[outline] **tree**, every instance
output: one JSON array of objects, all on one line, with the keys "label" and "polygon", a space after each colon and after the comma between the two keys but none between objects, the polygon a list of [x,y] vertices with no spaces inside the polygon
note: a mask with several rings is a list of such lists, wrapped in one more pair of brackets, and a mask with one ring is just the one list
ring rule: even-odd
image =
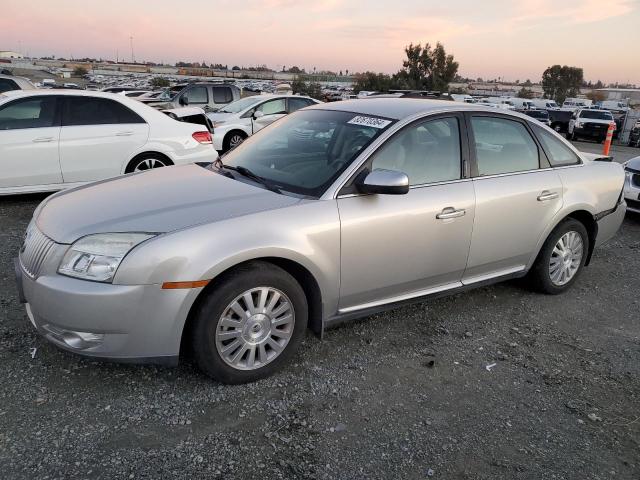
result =
[{"label": "tree", "polygon": [[586,94],[586,97],[591,100],[595,103],[601,102],[605,100],[606,100],[606,94],[603,92],[594,90]]},{"label": "tree", "polygon": [[580,87],[583,83],[583,69],[577,67],[554,65],[545,70],[542,76],[542,86],[546,97],[553,99],[561,105],[567,97],[574,97],[580,92]]},{"label": "tree", "polygon": [[297,66],[293,66],[287,70],[288,73],[297,74],[303,73],[302,72],[302,70]]},{"label": "tree", "polygon": [[238,66],[233,66],[232,69],[233,70],[235,71],[240,70],[240,67]]},{"label": "tree", "polygon": [[382,92],[387,91],[394,86],[392,78],[388,75],[381,73],[377,73],[368,71],[363,73],[359,73],[355,75],[354,92],[357,93],[361,91],[377,91]]},{"label": "tree", "polygon": [[88,73],[88,71],[85,67],[81,66],[78,66],[74,68],[73,72],[73,76],[76,77],[82,77]]},{"label": "tree", "polygon": [[395,82],[400,88],[413,89],[446,91],[450,82],[454,79],[457,73],[459,65],[454,59],[453,55],[447,55],[444,47],[439,41],[434,49],[427,42],[423,48],[421,44],[415,45],[411,44],[405,48],[405,53],[407,58],[403,63],[403,69],[393,76]]},{"label": "tree", "polygon": [[597,80],[597,81],[594,86],[595,89],[600,89],[604,88],[603,82],[601,80]]},{"label": "tree", "polygon": [[321,85],[317,82],[312,81],[308,82],[300,79],[295,79],[291,85],[293,93],[296,94],[305,95],[318,100],[322,100],[322,90]]},{"label": "tree", "polygon": [[518,93],[517,96],[518,98],[531,99],[534,97],[534,92],[531,90],[524,87],[522,87]]},{"label": "tree", "polygon": [[154,77],[151,81],[150,83],[153,88],[165,88],[170,86],[170,84],[169,80],[163,77]]}]

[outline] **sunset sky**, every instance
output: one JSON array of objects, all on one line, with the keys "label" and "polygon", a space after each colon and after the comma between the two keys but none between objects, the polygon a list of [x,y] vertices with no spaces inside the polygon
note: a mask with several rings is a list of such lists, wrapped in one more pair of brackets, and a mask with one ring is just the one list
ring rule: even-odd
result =
[{"label": "sunset sky", "polygon": [[296,65],[308,69],[396,72],[401,66],[404,46],[410,43],[441,41],[460,63],[459,72],[462,76],[538,80],[546,67],[557,63],[584,67],[586,79],[594,80],[640,83],[640,0],[370,0],[366,1],[332,0],[56,0],[0,0],[0,50],[20,50],[33,56],[94,57],[115,58],[117,50],[121,58],[130,59],[129,36],[133,36],[136,59],[173,63],[178,60],[246,66],[264,63],[273,68]]}]

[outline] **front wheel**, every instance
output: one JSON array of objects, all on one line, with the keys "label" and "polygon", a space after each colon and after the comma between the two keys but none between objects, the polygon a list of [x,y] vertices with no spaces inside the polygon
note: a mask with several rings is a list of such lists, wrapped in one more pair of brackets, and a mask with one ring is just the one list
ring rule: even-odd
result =
[{"label": "front wheel", "polygon": [[298,282],[288,273],[277,266],[264,262],[251,262],[215,279],[215,283],[197,310],[192,331],[192,341],[195,358],[201,370],[213,378],[223,383],[234,384],[250,382],[270,375],[282,367],[291,357],[303,339],[306,330],[308,311],[305,294]]},{"label": "front wheel", "polygon": [[245,133],[240,131],[232,131],[224,138],[223,149],[225,152],[233,149],[240,145],[247,137]]},{"label": "front wheel", "polygon": [[589,239],[586,229],[582,223],[574,219],[569,218],[560,223],[551,233],[545,242],[533,266],[528,275],[532,285],[535,289],[544,293],[553,294],[562,293],[571,287],[583,269],[589,247]]}]

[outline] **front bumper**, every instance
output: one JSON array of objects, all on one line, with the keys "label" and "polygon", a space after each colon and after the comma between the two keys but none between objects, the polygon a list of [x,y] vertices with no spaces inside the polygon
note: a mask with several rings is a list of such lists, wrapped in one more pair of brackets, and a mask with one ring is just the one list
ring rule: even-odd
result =
[{"label": "front bumper", "polygon": [[624,194],[625,200],[627,204],[627,210],[633,212],[640,213],[640,173],[634,173],[634,177],[630,178],[627,176],[625,176]]},{"label": "front bumper", "polygon": [[184,290],[163,290],[160,285],[116,285],[79,280],[55,274],[45,274],[35,279],[28,276],[19,265],[16,271],[17,283],[22,292],[29,318],[39,333],[52,343],[65,350],[90,357],[125,362],[173,365],[177,364],[183,327],[190,308],[200,289]]},{"label": "front bumper", "polygon": [[591,125],[587,125],[583,127],[579,128],[574,128],[574,132],[575,136],[584,137],[603,139],[607,136],[608,125],[602,124],[593,124]]}]

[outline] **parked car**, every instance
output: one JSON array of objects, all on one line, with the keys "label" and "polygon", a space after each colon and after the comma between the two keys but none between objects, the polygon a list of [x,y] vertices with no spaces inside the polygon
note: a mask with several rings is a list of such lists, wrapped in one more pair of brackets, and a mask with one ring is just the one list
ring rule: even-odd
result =
[{"label": "parked car", "polygon": [[587,99],[583,98],[567,98],[563,103],[562,108],[574,110],[584,108],[589,108],[593,104],[592,100]]},{"label": "parked car", "polygon": [[17,281],[30,321],[46,339],[66,350],[88,356],[122,361],[176,364],[182,347],[189,347],[202,371],[225,383],[240,383],[268,376],[289,361],[310,326],[316,333],[341,322],[406,303],[525,275],[537,290],[551,294],[563,293],[575,283],[596,247],[615,235],[625,215],[623,167],[617,163],[588,161],[568,142],[526,115],[451,102],[382,98],[317,105],[295,112],[254,135],[214,164],[182,166],[122,177],[48,197],[35,211],[17,261]]},{"label": "parked car", "polygon": [[628,210],[633,212],[640,213],[640,156],[628,160],[624,165],[626,178],[625,180],[624,195]]},{"label": "parked car", "polygon": [[559,110],[551,109],[547,110],[551,123],[550,127],[559,133],[566,133],[568,130],[569,123],[572,117],[573,112],[568,110]]},{"label": "parked car", "polygon": [[531,117],[548,126],[551,126],[551,122],[550,117],[548,111],[544,110],[533,109],[529,109],[524,111],[525,114]]},{"label": "parked car", "polygon": [[603,142],[606,137],[609,125],[613,123],[615,132],[615,122],[611,112],[601,110],[584,108],[586,109],[580,109],[574,112],[568,126],[567,133],[567,138],[571,140],[575,140],[579,138],[587,138],[594,139],[599,142]]},{"label": "parked car", "polygon": [[135,87],[127,86],[113,86],[111,87],[106,87],[101,90],[101,92],[119,94],[125,92],[139,90]]},{"label": "parked car", "polygon": [[628,145],[631,147],[640,147],[640,122],[637,122],[630,132]]},{"label": "parked car", "polygon": [[0,75],[0,94],[10,91],[17,90],[32,90],[37,89],[28,79],[11,75]]},{"label": "parked car", "polygon": [[218,110],[222,107],[232,102],[240,99],[240,90],[236,85],[225,83],[199,82],[177,85],[165,91],[165,95],[158,97],[152,101],[144,102],[155,108],[163,110],[183,107],[184,106],[193,106],[201,108],[208,112],[214,112]]},{"label": "parked car", "polygon": [[120,92],[120,94],[131,98],[136,98],[146,94],[153,93],[148,90],[128,90]]},{"label": "parked car", "polygon": [[211,144],[210,132],[200,126],[177,122],[165,115],[132,99],[119,95],[71,90],[50,90],[9,91],[0,95],[0,195],[41,191],[54,191],[127,173],[176,164],[215,160],[218,156]]},{"label": "parked car", "polygon": [[247,97],[231,103],[214,113],[207,114],[213,125],[213,145],[216,150],[224,152],[236,147],[248,137],[280,118],[301,108],[320,103],[313,98],[302,96],[265,94]]}]

